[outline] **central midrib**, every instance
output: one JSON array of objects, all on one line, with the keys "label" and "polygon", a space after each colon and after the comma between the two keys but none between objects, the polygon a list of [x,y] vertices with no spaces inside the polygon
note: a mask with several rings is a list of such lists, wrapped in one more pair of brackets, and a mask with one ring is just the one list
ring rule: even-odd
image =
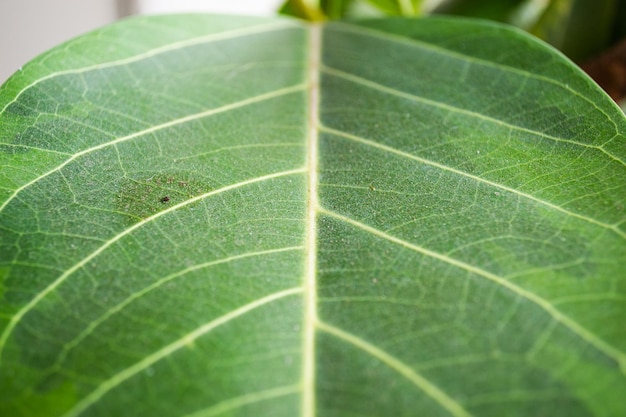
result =
[{"label": "central midrib", "polygon": [[302,417],[314,417],[315,413],[315,332],[317,320],[316,293],[317,234],[318,190],[318,146],[320,90],[319,82],[322,32],[320,24],[312,24],[309,31],[307,77],[308,87],[307,167],[308,175],[306,237],[306,267],[304,287],[304,319],[302,393]]}]

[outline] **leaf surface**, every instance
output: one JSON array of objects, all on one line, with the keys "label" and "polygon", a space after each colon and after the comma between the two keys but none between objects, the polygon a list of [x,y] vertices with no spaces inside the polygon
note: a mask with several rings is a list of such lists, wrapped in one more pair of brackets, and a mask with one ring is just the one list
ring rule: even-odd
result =
[{"label": "leaf surface", "polygon": [[0,89],[0,412],[13,416],[370,416],[615,416],[625,414],[626,370],[626,223],[626,121],[620,110],[587,77],[558,53],[519,32],[501,26],[455,19],[377,20],[310,26],[291,20],[192,15],[137,18],[113,25],[64,44],[25,66]]}]

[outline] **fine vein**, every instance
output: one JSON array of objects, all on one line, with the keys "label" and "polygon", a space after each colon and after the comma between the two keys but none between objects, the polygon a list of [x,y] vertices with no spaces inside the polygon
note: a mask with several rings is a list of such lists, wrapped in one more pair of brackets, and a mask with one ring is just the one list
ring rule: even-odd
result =
[{"label": "fine vein", "polygon": [[163,123],[92,147],[88,148],[76,153],[59,165],[16,189],[6,200],[0,207],[0,212],[23,190],[38,182],[44,178],[60,170],[73,161],[82,156],[98,150],[130,140],[171,127],[189,122],[195,120],[221,113],[251,104],[256,103],[303,90],[305,85],[295,85],[266,93],[222,106],[186,116]]},{"label": "fine vein", "polygon": [[272,31],[288,27],[284,22],[273,22],[271,23],[236,29],[231,31],[215,33],[175,42],[151,49],[136,55],[116,60],[79,68],[55,72],[51,73],[32,82],[19,91],[12,100],[7,103],[0,111],[0,116],[12,104],[17,101],[22,94],[29,89],[46,80],[65,75],[86,73],[86,72],[125,65],[154,57],[158,55],[172,51],[177,51],[187,47],[219,41],[254,34]]},{"label": "fine vein", "polygon": [[88,408],[94,404],[110,391],[121,384],[125,381],[159,361],[172,354],[183,347],[191,345],[195,340],[212,330],[255,309],[279,299],[302,292],[302,288],[298,287],[274,293],[244,305],[230,312],[207,323],[193,331],[185,335],[174,342],[153,353],[142,360],[116,374],[102,383],[93,391],[79,402],[67,413],[62,417],[74,417],[79,415]]},{"label": "fine vein", "polygon": [[97,249],[67,270],[38,294],[28,303],[12,317],[0,338],[0,364],[1,362],[3,349],[7,341],[9,336],[22,317],[35,307],[41,300],[54,291],[75,272],[86,265],[93,259],[98,256],[109,247],[134,231],[167,214],[188,205],[206,198],[238,188],[244,186],[277,178],[301,173],[305,172],[305,169],[295,169],[250,179],[234,184],[194,197],[155,214],[137,223],[121,232],[105,242]]},{"label": "fine vein", "polygon": [[319,130],[372,147],[429,165],[437,168],[443,170],[501,189],[529,200],[531,200],[555,210],[559,211],[569,216],[574,217],[597,226],[611,230],[621,237],[626,239],[626,233],[620,230],[617,226],[608,224],[587,216],[570,211],[562,207],[524,192],[480,177],[427,159],[422,158],[406,152],[354,135],[341,131],[321,126]]},{"label": "fine vein", "polygon": [[201,269],[206,269],[215,266],[251,257],[265,256],[278,253],[290,251],[302,250],[302,247],[286,247],[253,252],[249,252],[198,264],[184,269],[166,276],[160,279],[138,291],[133,293],[115,306],[109,309],[101,316],[89,324],[83,332],[82,332],[71,341],[65,344],[53,367],[58,368],[64,361],[70,351],[89,335],[93,333],[96,328],[116,314],[138,299],[170,282],[174,280]]},{"label": "fine vein", "polygon": [[323,322],[318,322],[318,329],[326,332],[366,352],[379,360],[409,380],[435,401],[442,407],[446,409],[452,416],[459,417],[471,417],[471,414],[466,410],[456,401],[434,384],[418,373],[412,368],[383,350],[352,334]]},{"label": "fine vein", "polygon": [[431,258],[436,259],[487,279],[513,292],[535,304],[548,313],[555,321],[560,323],[574,333],[601,352],[616,361],[622,373],[626,376],[626,354],[609,344],[569,317],[564,314],[547,300],[497,275],[459,260],[414,244],[390,235],[373,227],[367,225],[334,212],[320,208],[320,212],[324,214],[346,223],[379,237]]},{"label": "fine vein", "polygon": [[331,68],[325,66],[324,72],[344,79],[360,85],[392,95],[442,109],[446,111],[457,113],[479,119],[511,129],[537,136],[557,142],[561,142],[592,149],[598,150],[617,162],[626,166],[625,162],[613,155],[600,146],[587,144],[573,140],[553,136],[540,131],[535,130],[512,124],[502,120],[483,114],[419,96],[409,93],[404,92],[346,72]]}]

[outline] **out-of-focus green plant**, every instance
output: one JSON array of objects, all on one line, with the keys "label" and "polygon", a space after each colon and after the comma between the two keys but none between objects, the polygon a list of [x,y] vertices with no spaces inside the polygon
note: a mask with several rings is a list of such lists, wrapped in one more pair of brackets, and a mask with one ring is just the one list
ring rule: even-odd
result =
[{"label": "out-of-focus green plant", "polygon": [[384,16],[384,15],[399,16],[418,16],[423,14],[422,6],[423,0],[287,0],[280,9],[280,13],[299,17],[308,20],[316,21],[330,19],[337,19],[349,17]]},{"label": "out-of-focus green plant", "polygon": [[581,61],[606,49],[618,39],[626,35],[626,5],[618,0],[287,0],[279,12],[313,21],[370,16],[374,15],[415,16],[434,14],[448,14],[487,19],[512,24],[525,30],[548,42],[576,61]]}]

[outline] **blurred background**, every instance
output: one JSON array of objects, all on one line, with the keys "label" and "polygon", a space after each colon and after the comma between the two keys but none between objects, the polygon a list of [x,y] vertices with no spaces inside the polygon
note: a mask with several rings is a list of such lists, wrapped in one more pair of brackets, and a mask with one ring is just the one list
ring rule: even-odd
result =
[{"label": "blurred background", "polygon": [[276,14],[282,2],[281,0],[87,0],[0,0],[0,84],[24,64],[41,53],[67,40],[89,31],[134,14],[148,14],[205,11],[203,12],[267,15]]},{"label": "blurred background", "polygon": [[509,23],[519,27],[555,46],[583,68],[619,103],[626,109],[626,0],[88,0],[0,0],[0,84],[24,64],[41,53],[71,38],[130,15],[187,12],[205,12],[256,15],[271,15],[279,12],[311,20],[390,15],[419,16],[433,14],[447,14],[469,16]]}]

